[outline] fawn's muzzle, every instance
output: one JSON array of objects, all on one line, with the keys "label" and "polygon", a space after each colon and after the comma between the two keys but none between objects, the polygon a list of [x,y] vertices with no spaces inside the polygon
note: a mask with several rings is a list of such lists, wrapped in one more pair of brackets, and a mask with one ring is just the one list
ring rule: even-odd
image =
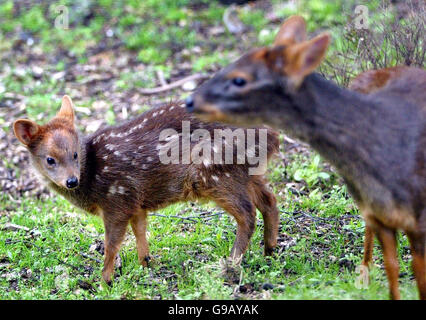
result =
[{"label": "fawn's muzzle", "polygon": [[78,186],[78,179],[76,177],[72,177],[68,179],[67,178],[66,184],[67,188],[72,189]]}]

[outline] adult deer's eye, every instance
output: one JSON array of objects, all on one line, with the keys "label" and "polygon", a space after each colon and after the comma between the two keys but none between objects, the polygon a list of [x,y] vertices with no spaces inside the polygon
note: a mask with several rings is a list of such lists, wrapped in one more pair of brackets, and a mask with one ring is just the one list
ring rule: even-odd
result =
[{"label": "adult deer's eye", "polygon": [[49,165],[54,165],[56,163],[54,159],[50,157],[46,157],[48,158],[46,160]]},{"label": "adult deer's eye", "polygon": [[77,152],[75,152],[73,156],[75,160],[76,160],[78,156]]},{"label": "adult deer's eye", "polygon": [[236,86],[241,87],[245,85],[247,81],[244,78],[238,77],[232,79],[232,83]]}]

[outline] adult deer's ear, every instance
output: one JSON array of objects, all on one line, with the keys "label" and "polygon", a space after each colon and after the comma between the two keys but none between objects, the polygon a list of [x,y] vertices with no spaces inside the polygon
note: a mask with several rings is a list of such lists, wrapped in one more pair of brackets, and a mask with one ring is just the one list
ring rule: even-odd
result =
[{"label": "adult deer's ear", "polygon": [[30,120],[26,119],[19,119],[14,122],[13,127],[14,133],[15,135],[21,143],[27,146],[29,145],[35,136],[36,136],[40,129],[40,126],[34,122]]},{"label": "adult deer's ear", "polygon": [[73,105],[72,102],[71,98],[67,95],[64,95],[62,99],[62,102],[61,107],[59,111],[56,116],[59,117],[65,118],[71,121],[72,122],[74,122],[74,111],[72,105]]},{"label": "adult deer's ear", "polygon": [[279,46],[283,45],[287,46],[302,42],[306,40],[306,24],[304,19],[300,16],[292,16],[285,21],[280,28],[278,32],[274,42],[274,46]]},{"label": "adult deer's ear", "polygon": [[325,54],[330,42],[330,37],[326,32],[310,40],[284,49],[284,59],[285,63],[283,65],[284,70],[283,75],[287,76],[290,86],[296,89],[300,86],[304,78],[311,73],[317,68],[324,58]]}]

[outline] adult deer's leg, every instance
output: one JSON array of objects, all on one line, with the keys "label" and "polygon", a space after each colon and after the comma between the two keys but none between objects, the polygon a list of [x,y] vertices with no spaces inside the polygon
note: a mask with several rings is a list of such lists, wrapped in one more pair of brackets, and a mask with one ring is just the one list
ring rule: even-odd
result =
[{"label": "adult deer's leg", "polygon": [[419,232],[417,233],[407,233],[411,245],[412,261],[412,268],[417,282],[417,286],[419,291],[419,296],[421,300],[426,300],[426,263],[425,256],[426,236],[426,232]]},{"label": "adult deer's leg", "polygon": [[399,276],[399,266],[397,256],[396,235],[395,230],[386,227],[382,225],[376,225],[375,228],[376,234],[379,240],[382,247],[383,252],[385,269],[387,274],[389,285],[390,295],[391,299],[398,300],[400,299],[399,286],[398,280]]},{"label": "adult deer's leg", "polygon": [[372,229],[368,226],[365,227],[364,244],[364,249],[362,265],[366,267],[367,268],[369,268],[372,262],[372,258],[374,241],[374,233]]}]

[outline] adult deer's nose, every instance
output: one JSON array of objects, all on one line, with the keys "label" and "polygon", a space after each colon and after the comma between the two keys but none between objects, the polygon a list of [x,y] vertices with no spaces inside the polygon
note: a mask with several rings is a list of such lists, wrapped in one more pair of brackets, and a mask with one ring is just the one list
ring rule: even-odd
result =
[{"label": "adult deer's nose", "polygon": [[67,188],[72,189],[78,186],[78,181],[77,177],[74,176],[72,177],[68,179],[67,178],[66,184]]},{"label": "adult deer's nose", "polygon": [[186,98],[185,102],[187,111],[190,112],[192,112],[194,109],[194,100],[192,96],[190,96]]}]

